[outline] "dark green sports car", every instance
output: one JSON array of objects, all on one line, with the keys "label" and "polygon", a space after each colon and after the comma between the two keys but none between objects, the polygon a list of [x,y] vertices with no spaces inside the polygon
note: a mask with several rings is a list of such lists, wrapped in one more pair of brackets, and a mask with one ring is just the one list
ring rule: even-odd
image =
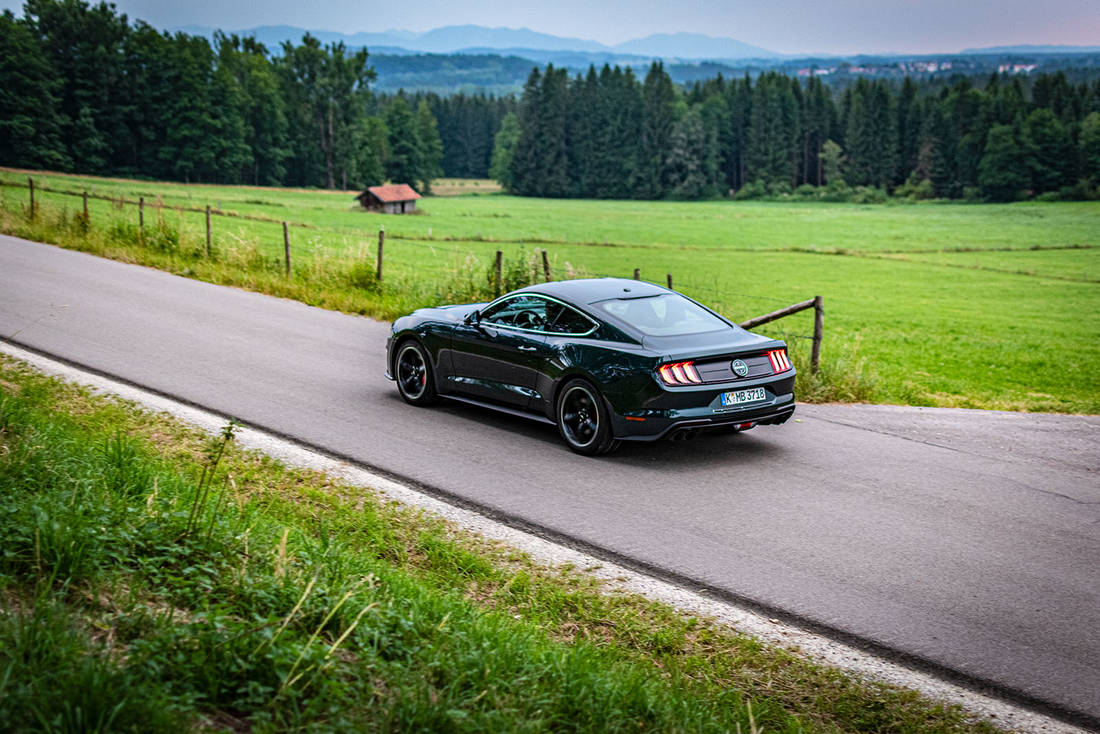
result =
[{"label": "dark green sports car", "polygon": [[410,404],[424,406],[443,398],[475,404],[556,425],[571,450],[588,455],[610,452],[623,440],[686,439],[703,429],[745,430],[759,424],[781,424],[794,413],[794,370],[783,342],[750,333],[711,310],[677,292],[642,281],[606,278],[549,282],[513,291],[489,303],[424,308],[396,320],[387,343],[387,378],[395,380],[401,396]]}]

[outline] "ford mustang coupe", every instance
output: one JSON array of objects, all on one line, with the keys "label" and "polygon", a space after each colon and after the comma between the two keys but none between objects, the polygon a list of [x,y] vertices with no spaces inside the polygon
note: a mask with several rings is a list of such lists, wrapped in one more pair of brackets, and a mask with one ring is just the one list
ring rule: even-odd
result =
[{"label": "ford mustang coupe", "polygon": [[444,398],[478,405],[556,425],[568,446],[577,453],[594,456],[614,450],[622,440],[685,439],[704,429],[723,427],[737,432],[761,424],[782,424],[793,415],[795,371],[783,342],[750,333],[711,310],[677,292],[642,281],[608,278],[549,282],[516,290],[488,303],[425,308],[395,320],[387,346],[387,378],[395,380],[402,399],[415,406],[426,406]]}]

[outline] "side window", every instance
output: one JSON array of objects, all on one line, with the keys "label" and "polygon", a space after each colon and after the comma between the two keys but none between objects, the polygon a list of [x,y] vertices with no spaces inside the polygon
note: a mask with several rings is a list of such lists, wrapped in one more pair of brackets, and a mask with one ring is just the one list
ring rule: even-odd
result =
[{"label": "side window", "polygon": [[498,304],[483,314],[481,319],[483,323],[505,326],[512,326],[532,330],[543,330],[545,326],[547,317],[547,301],[537,296],[521,295],[509,299]]},{"label": "side window", "polygon": [[595,325],[592,321],[572,308],[556,303],[550,302],[548,310],[548,325],[545,330],[550,333],[561,334],[572,334],[576,335],[588,333]]}]

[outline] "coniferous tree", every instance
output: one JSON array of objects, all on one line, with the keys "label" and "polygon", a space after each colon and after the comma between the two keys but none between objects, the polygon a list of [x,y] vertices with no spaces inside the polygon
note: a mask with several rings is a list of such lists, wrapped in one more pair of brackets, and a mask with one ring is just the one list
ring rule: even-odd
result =
[{"label": "coniferous tree", "polygon": [[443,148],[437,127],[437,122],[426,99],[421,100],[417,108],[416,121],[416,129],[418,141],[420,145],[420,169],[418,178],[423,193],[430,193],[432,179],[440,177],[443,173],[441,165],[443,154]]},{"label": "coniferous tree", "polygon": [[638,196],[637,183],[642,117],[642,102],[639,86],[630,68],[624,70],[617,66],[613,69],[605,65],[599,76],[596,121],[593,127],[592,159],[588,171],[589,180],[595,197],[624,199]]},{"label": "coniferous tree", "polygon": [[1021,144],[1011,125],[995,125],[989,131],[985,148],[979,166],[979,184],[984,195],[993,201],[1013,201],[1030,184],[1026,163]]},{"label": "coniferous tree", "polygon": [[846,138],[847,164],[846,179],[853,185],[887,186],[893,179],[896,166],[895,154],[897,137],[896,120],[887,86],[882,82],[871,83],[861,78],[852,90]]},{"label": "coniferous tree", "polygon": [[928,180],[932,183],[934,195],[938,197],[950,197],[956,194],[959,188],[951,162],[949,143],[951,136],[950,126],[942,110],[942,103],[936,99],[928,99],[925,106],[926,110],[924,120],[922,124],[915,176],[919,181]]},{"label": "coniferous tree", "polygon": [[564,197],[569,195],[571,186],[567,145],[568,72],[565,68],[555,69],[551,63],[546,70],[539,93],[539,139],[537,165],[539,180],[538,188],[540,195],[550,197]]},{"label": "coniferous tree", "polygon": [[1100,179],[1100,112],[1094,111],[1088,114],[1082,123],[1079,138],[1079,159],[1086,178],[1095,185]]},{"label": "coniferous tree", "polygon": [[1063,71],[1059,71],[1053,74],[1041,74],[1036,80],[1032,88],[1032,99],[1034,108],[1048,109],[1062,121],[1067,121],[1071,117],[1074,110],[1075,93]]},{"label": "coniferous tree", "polygon": [[539,178],[538,161],[538,151],[540,128],[540,90],[542,82],[542,74],[536,66],[529,75],[525,85],[518,112],[518,118],[520,125],[520,133],[512,156],[510,176],[512,191],[521,195],[538,195]]},{"label": "coniferous tree", "polygon": [[769,184],[790,183],[796,176],[800,152],[797,104],[788,77],[774,72],[770,72],[758,78],[754,91],[748,139],[747,166],[750,178]]},{"label": "coniferous tree", "polygon": [[461,93],[444,97],[433,94],[426,95],[438,125],[438,129],[444,153],[441,165],[444,177],[479,178],[491,177],[489,173],[494,147],[494,139],[506,114],[515,110],[515,104],[511,97],[498,98],[494,96],[481,94],[472,96]]},{"label": "coniferous tree", "polygon": [[753,92],[751,79],[746,75],[743,79],[729,84],[726,93],[729,116],[728,147],[723,147],[721,165],[725,173],[727,185],[732,191],[741,188],[746,182],[748,135],[750,124]]},{"label": "coniferous tree", "polygon": [[983,114],[983,101],[981,93],[974,87],[968,79],[962,79],[949,90],[943,102],[945,114],[950,126],[950,153],[954,166],[954,172],[958,187],[964,189],[978,184],[978,167],[987,143],[989,126]]},{"label": "coniferous tree", "polygon": [[708,148],[707,133],[699,107],[692,107],[681,115],[674,126],[670,140],[670,145],[666,160],[666,167],[670,197],[682,199],[698,199],[711,190],[711,180],[714,166],[708,171]]},{"label": "coniferous tree", "polygon": [[1026,152],[1031,179],[1031,187],[1035,193],[1054,191],[1073,182],[1074,178],[1073,173],[1074,153],[1072,140],[1068,131],[1050,109],[1036,109],[1024,121],[1022,127],[1023,146]]},{"label": "coniferous tree", "polygon": [[676,120],[675,109],[675,89],[661,62],[654,62],[650,67],[643,84],[642,132],[641,149],[638,165],[638,194],[640,198],[656,199],[664,196],[668,190],[668,182],[665,167],[665,160],[669,150],[672,132]]},{"label": "coniferous tree", "polygon": [[399,95],[391,101],[385,115],[385,124],[387,128],[389,156],[385,166],[386,177],[393,183],[405,183],[415,186],[422,170],[421,153],[422,148],[417,134],[414,116],[404,97]]},{"label": "coniferous tree", "polygon": [[595,132],[606,122],[600,118],[601,110],[598,103],[601,92],[598,75],[591,64],[585,77],[578,76],[569,84],[566,126],[568,168],[571,181],[571,197],[594,197],[597,191],[594,179],[596,147]]},{"label": "coniferous tree", "polygon": [[919,142],[921,118],[919,102],[917,98],[917,86],[911,77],[906,76],[898,96],[897,111],[898,148],[897,164],[893,184],[900,184],[917,168],[917,159],[920,147]]},{"label": "coniferous tree", "polygon": [[802,122],[802,182],[822,186],[824,175],[820,153],[825,142],[828,138],[832,115],[830,98],[820,77],[812,76],[809,81],[804,96]]},{"label": "coniferous tree", "polygon": [[723,191],[723,178],[721,168],[721,138],[729,130],[729,112],[724,93],[705,95],[697,106],[703,125],[703,137],[700,141],[702,156],[701,160],[706,182],[702,195],[713,196]]}]

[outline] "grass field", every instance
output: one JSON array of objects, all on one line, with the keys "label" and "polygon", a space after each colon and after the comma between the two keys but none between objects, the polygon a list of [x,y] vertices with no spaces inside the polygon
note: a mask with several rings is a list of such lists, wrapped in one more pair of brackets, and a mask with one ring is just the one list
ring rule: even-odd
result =
[{"label": "grass field", "polygon": [[213,438],[173,420],[34,372],[15,360],[0,355],[0,712],[1,731],[160,731],[737,732],[995,732],[994,726],[915,693],[846,675],[721,626],[613,588],[574,567],[541,567],[517,549],[486,541],[362,487],[345,486],[320,473],[293,469],[235,446],[230,431]]},{"label": "grass field", "polygon": [[[516,262],[546,248],[556,277],[588,274],[630,276],[637,267],[643,278],[663,283],[671,272],[675,287],[739,321],[820,294],[827,308],[823,377],[798,387],[805,398],[1056,412],[1100,413],[1100,202],[996,205],[933,203],[872,205],[735,202],[615,202],[526,199],[474,193],[473,181],[438,188],[470,194],[424,198],[417,216],[398,217],[367,214],[354,207],[353,193],[172,184],[33,174],[39,186],[147,201],[146,217],[160,217],[181,236],[179,249],[166,253],[88,244],[78,236],[52,236],[70,246],[153,265],[188,275],[298,298],[314,304],[384,317],[469,293],[455,281],[482,281],[497,249]],[[0,187],[5,231],[50,240],[48,226],[28,227],[25,221],[26,189]],[[215,249],[223,255],[220,266],[197,258],[206,234],[203,214],[154,209],[157,201],[169,206],[205,207],[273,221],[214,216]],[[807,312],[758,329],[790,340],[796,358],[805,363],[812,317]],[[349,271],[360,260],[363,289],[308,280],[310,264],[328,260]],[[95,199],[89,203],[92,228],[107,229],[112,222],[136,223],[136,207]],[[80,198],[38,191],[45,218],[79,210]],[[289,223],[296,284],[279,281],[283,220]],[[369,282],[379,228],[387,228],[383,286]],[[229,272],[242,261],[264,266],[266,275]],[[0,181],[25,184],[27,173],[0,170]]]}]

